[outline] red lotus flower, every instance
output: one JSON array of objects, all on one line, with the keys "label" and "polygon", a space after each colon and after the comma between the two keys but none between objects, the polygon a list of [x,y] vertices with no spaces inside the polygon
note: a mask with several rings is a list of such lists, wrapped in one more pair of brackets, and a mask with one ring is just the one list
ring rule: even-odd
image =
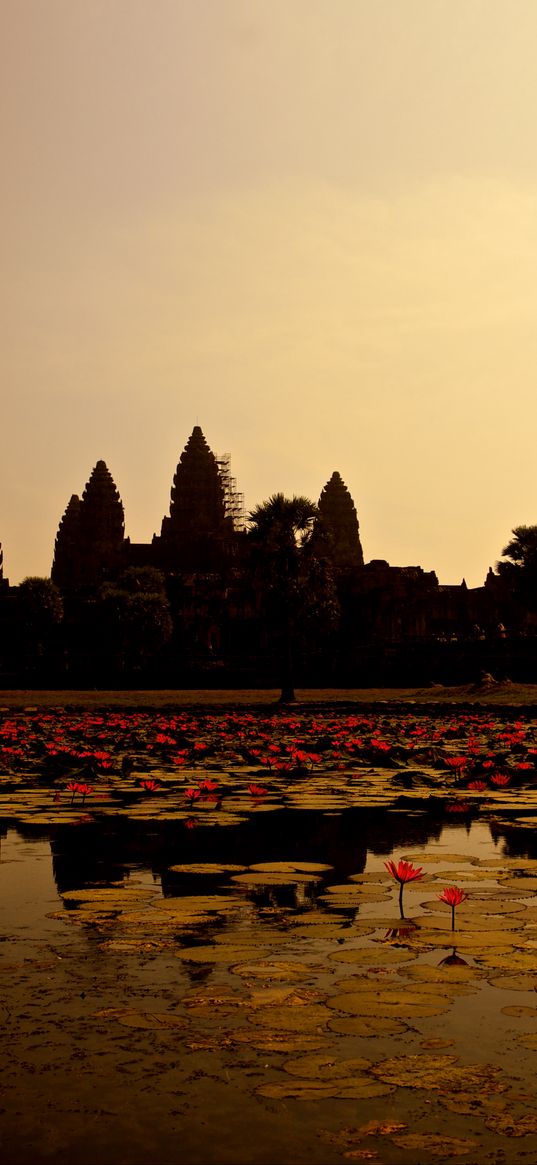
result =
[{"label": "red lotus flower", "polygon": [[498,787],[504,787],[508,785],[510,781],[510,776],[506,774],[498,773],[491,776],[491,783]]},{"label": "red lotus flower", "polygon": [[145,780],[140,780],[140,787],[148,792],[155,792],[160,788],[160,784],[154,780],[150,779]]},{"label": "red lotus flower", "polygon": [[387,870],[400,885],[399,898],[399,906],[401,918],[405,918],[403,907],[403,891],[405,883],[408,882],[421,879],[424,875],[421,867],[416,868],[411,863],[401,859],[397,865],[391,860],[384,863]]},{"label": "red lotus flower", "polygon": [[444,762],[446,766],[455,772],[456,779],[459,779],[463,769],[468,765],[470,759],[466,756],[459,755],[446,758]]},{"label": "red lotus flower", "polygon": [[201,796],[201,792],[199,788],[191,788],[193,787],[185,789],[185,795],[190,802],[192,802]]},{"label": "red lotus flower", "polygon": [[424,876],[422,867],[416,868],[411,863],[401,859],[397,865],[391,860],[384,863],[387,870],[398,882],[403,883],[421,879]]},{"label": "red lotus flower", "polygon": [[486,782],[479,780],[475,780],[468,783],[467,788],[470,790],[481,792],[486,789]]},{"label": "red lotus flower", "polygon": [[79,783],[77,790],[82,796],[82,803],[84,803],[86,796],[91,794],[94,788],[84,783]]},{"label": "red lotus flower", "polygon": [[213,781],[209,778],[205,778],[202,782],[199,783],[199,787],[201,791],[207,792],[211,793],[218,788],[218,782]]},{"label": "red lotus flower", "polygon": [[266,788],[252,783],[247,786],[248,791],[252,796],[256,797],[265,796],[268,790]]},{"label": "red lotus flower", "polygon": [[455,908],[467,899],[468,895],[462,890],[454,885],[444,888],[441,894],[437,895],[440,900],[451,907],[452,915],[452,925],[451,929],[455,930]]}]

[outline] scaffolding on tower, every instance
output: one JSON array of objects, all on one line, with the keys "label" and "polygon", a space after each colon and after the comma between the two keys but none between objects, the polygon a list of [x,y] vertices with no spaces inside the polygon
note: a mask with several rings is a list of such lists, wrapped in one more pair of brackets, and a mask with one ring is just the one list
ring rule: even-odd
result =
[{"label": "scaffolding on tower", "polygon": [[235,531],[243,531],[246,527],[246,516],[244,508],[244,495],[237,490],[236,478],[231,475],[230,454],[223,454],[216,457],[219,474],[223,488],[226,516],[230,517]]}]

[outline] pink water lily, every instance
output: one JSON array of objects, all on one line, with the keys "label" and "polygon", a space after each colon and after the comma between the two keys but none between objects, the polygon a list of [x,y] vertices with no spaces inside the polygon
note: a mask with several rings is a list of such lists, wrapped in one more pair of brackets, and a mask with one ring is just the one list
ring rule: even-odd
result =
[{"label": "pink water lily", "polygon": [[455,908],[467,899],[468,895],[462,890],[454,885],[444,888],[441,894],[437,895],[440,901],[444,902],[451,907],[452,915],[452,925],[451,929],[455,930]]},{"label": "pink water lily", "polygon": [[405,883],[422,879],[424,875],[422,867],[415,868],[411,863],[402,859],[396,864],[391,860],[385,861],[385,867],[395,880],[400,883],[399,900],[400,917],[404,919],[403,902],[403,891]]}]

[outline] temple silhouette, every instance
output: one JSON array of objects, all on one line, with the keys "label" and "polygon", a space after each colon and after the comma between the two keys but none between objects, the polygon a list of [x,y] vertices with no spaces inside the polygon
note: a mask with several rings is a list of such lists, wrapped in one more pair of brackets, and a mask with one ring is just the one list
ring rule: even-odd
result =
[{"label": "temple silhouette", "polygon": [[[131,588],[158,576],[163,580],[174,631],[165,649],[153,650],[154,683],[194,681],[214,672],[221,683],[271,684],[274,678],[273,654],[262,612],[260,580],[252,561],[243,498],[232,475],[229,456],[215,456],[199,425],[195,426],[182,452],[172,481],[169,511],[149,543],[134,543],[125,533],[125,513],[119,492],[105,461],[98,460],[81,495],[72,494],[59,522],[50,577],[62,596],[64,610],[60,650],[56,644],[55,668],[80,682],[113,672],[118,663],[105,648],[114,638],[113,617],[103,623],[100,599],[109,596],[127,577]],[[504,623],[510,612],[498,578],[490,568],[483,587],[441,585],[435,572],[426,572],[419,566],[392,566],[383,560],[365,561],[356,506],[339,472],[334,471],[320,492],[313,543],[331,570],[339,607],[338,626],[321,651],[304,648],[300,680],[304,685],[453,681],[471,678],[483,667],[503,671],[507,665]],[[2,676],[18,671],[16,643],[8,627],[17,622],[17,592],[4,577],[0,546],[0,629],[3,635],[0,669]]]}]

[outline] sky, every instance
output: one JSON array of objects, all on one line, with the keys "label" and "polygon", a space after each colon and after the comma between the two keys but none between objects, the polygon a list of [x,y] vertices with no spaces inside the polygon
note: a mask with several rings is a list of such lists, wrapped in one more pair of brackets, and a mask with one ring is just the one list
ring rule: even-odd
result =
[{"label": "sky", "polygon": [[537,524],[536,424],[537,336],[537,6],[534,0],[3,0],[0,10],[0,74],[2,313],[2,437],[0,451],[0,531],[5,575],[14,585],[28,575],[50,575],[56,529],[72,493],[81,494],[97,460],[105,459],[124,503],[127,536],[149,542],[168,510],[173,473],[193,427],[199,423],[213,452],[228,455],[248,511],[277,491],[317,498],[333,471],[338,469],[356,504],[365,559],[435,570],[441,583],[480,586],[518,524]]}]

